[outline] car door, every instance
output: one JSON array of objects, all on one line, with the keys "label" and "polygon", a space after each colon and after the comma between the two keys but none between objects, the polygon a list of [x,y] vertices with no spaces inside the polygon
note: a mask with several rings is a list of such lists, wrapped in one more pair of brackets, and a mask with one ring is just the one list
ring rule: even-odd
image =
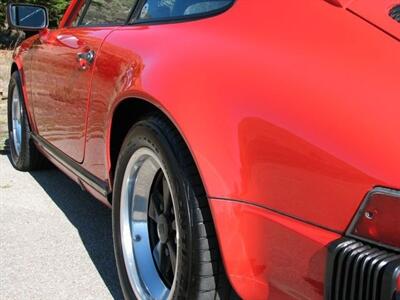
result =
[{"label": "car door", "polygon": [[124,24],[128,18],[136,0],[116,0],[112,1],[100,0],[92,0],[80,5],[78,14],[65,27],[46,31],[41,34],[33,50],[32,75],[32,96],[36,124],[39,135],[53,145],[78,162],[82,162],[84,158],[87,114],[90,107],[90,89],[92,76],[95,69],[96,56],[100,50],[103,40],[118,26]]}]

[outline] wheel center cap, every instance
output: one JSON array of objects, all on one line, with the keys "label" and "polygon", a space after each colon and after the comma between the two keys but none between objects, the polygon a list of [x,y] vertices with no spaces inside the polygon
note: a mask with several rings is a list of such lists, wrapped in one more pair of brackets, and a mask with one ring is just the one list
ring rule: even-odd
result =
[{"label": "wheel center cap", "polygon": [[166,243],[168,239],[169,232],[169,228],[167,219],[163,214],[159,216],[159,217],[157,225],[157,231],[158,237],[161,242],[162,243]]}]

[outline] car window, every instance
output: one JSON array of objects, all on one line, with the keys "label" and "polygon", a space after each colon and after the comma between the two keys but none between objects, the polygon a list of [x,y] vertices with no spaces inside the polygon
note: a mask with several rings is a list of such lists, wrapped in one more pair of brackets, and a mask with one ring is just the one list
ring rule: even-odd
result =
[{"label": "car window", "polygon": [[123,25],[128,19],[133,8],[138,0],[92,0],[89,5],[83,18],[79,25],[84,26],[109,25]]},{"label": "car window", "polygon": [[85,8],[87,1],[82,1],[76,9],[73,14],[71,19],[70,24],[73,27],[75,27],[79,25],[79,22],[82,15],[85,9]]},{"label": "car window", "polygon": [[215,12],[225,8],[232,4],[234,0],[165,0],[146,0],[142,7],[139,15],[138,20],[167,19],[179,18],[193,15],[197,15]]}]

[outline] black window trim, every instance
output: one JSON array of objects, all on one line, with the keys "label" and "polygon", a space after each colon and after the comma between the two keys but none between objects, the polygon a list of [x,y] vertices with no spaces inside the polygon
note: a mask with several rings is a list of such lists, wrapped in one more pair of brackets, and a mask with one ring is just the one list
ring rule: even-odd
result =
[{"label": "black window trim", "polygon": [[92,0],[87,0],[84,8],[82,12],[81,16],[79,16],[79,20],[76,27],[81,27],[82,25],[83,18],[85,17],[89,7],[92,2]]},{"label": "black window trim", "polygon": [[140,0],[137,2],[142,4],[136,8],[137,11],[135,15],[136,19],[129,19],[127,25],[152,25],[167,24],[194,21],[201,19],[215,16],[221,14],[226,11],[230,9],[234,4],[237,0],[230,0],[230,3],[218,9],[212,10],[211,11],[202,13],[178,16],[162,18],[155,18],[147,20],[146,19],[140,20],[137,18],[140,14],[141,10],[145,4],[146,0]]},{"label": "black window trim", "polygon": [[92,0],[86,0],[85,6],[82,13],[76,26],[68,26],[68,28],[83,28],[110,27],[116,27],[123,26],[127,25],[127,24],[136,10],[138,5],[141,1],[142,0],[138,0],[132,7],[126,19],[123,23],[119,24],[96,24],[84,25],[82,24],[83,20],[86,15],[90,5],[92,2]]},{"label": "black window trim", "polygon": [[[86,11],[86,8],[89,2],[91,2],[91,0],[81,0],[86,2],[83,7],[83,10],[82,15],[79,16],[75,15],[75,17],[78,17],[78,22],[76,26],[73,26],[72,23],[76,20],[71,18],[71,15],[74,15],[76,11],[77,7],[74,7],[74,9],[68,17],[68,19],[65,24],[67,25],[64,25],[64,28],[78,28],[81,21],[82,17]],[[78,9],[81,10],[82,8],[82,7]],[[79,11],[78,12],[79,14]]]},{"label": "black window trim", "polygon": [[171,17],[139,20],[138,18],[146,0],[138,0],[131,10],[124,24],[98,24],[82,25],[83,18],[86,14],[90,4],[91,4],[92,0],[87,0],[87,2],[81,16],[79,16],[79,20],[77,26],[67,26],[67,28],[87,28],[110,27],[126,27],[130,26],[151,25],[156,25],[178,23],[196,21],[201,19],[213,17],[223,13],[229,10],[236,2],[236,0],[231,0],[231,3],[218,9],[207,12],[195,14],[184,16],[177,16]]}]

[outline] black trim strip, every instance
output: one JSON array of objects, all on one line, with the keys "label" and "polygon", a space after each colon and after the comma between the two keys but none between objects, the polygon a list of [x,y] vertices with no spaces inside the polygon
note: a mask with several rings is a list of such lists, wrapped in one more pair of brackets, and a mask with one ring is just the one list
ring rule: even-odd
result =
[{"label": "black trim strip", "polygon": [[310,225],[332,232],[342,235],[343,235],[343,232],[327,227],[308,221],[293,215],[289,214],[283,212],[267,206],[253,203],[242,200],[231,199],[227,198],[216,197],[208,196],[209,199],[221,200],[235,202],[249,205],[268,210],[272,212],[301,222]]},{"label": "black trim strip", "polygon": [[80,179],[83,181],[102,195],[108,198],[111,192],[109,185],[107,181],[103,181],[89,172],[85,169],[78,163],[57,148],[35,133],[31,133],[31,136],[35,142],[45,150],[49,154],[60,163]]},{"label": "black trim strip", "polygon": [[128,19],[125,21],[124,25],[129,25],[130,21],[137,18],[141,10],[138,8],[143,6],[145,0],[137,0],[135,4],[133,6],[129,15]]},{"label": "black trim strip", "polygon": [[[64,24],[63,28],[77,28],[79,24],[83,13],[86,9],[87,2],[90,0],[83,0],[86,2],[79,8],[78,12],[76,12],[77,8],[77,3],[74,7],[72,11],[68,16],[68,18]],[[76,26],[72,26],[72,23],[76,20],[78,21]],[[81,16],[80,14],[79,16],[79,11],[83,8]],[[72,19],[73,16],[75,16],[75,19]]]},{"label": "black trim strip", "polygon": [[139,16],[144,4],[147,2],[141,1],[139,5],[135,8],[136,12],[133,17],[128,21],[127,25],[154,25],[169,24],[185,22],[194,21],[206,18],[214,17],[227,11],[234,5],[236,0],[230,0],[230,3],[220,8],[205,12],[201,13],[186,15],[158,18],[153,18],[140,20],[138,17]]},{"label": "black trim strip", "polygon": [[85,17],[89,7],[92,1],[91,0],[87,0],[85,4],[85,6],[82,12],[82,14],[83,15],[79,16],[79,19],[76,27],[81,27],[82,22],[84,18]]},{"label": "black trim strip", "polygon": [[148,25],[146,26],[155,25],[172,24],[176,23],[196,21],[201,19],[213,17],[223,13],[227,11],[235,4],[236,0],[231,0],[231,3],[218,9],[207,12],[185,16],[178,16],[161,18],[157,18],[146,20],[138,20],[142,6],[145,4],[146,0],[138,0],[130,13],[127,20],[122,24],[98,24],[82,25],[82,22],[86,14],[90,4],[92,0],[88,0],[88,1],[77,26],[73,28],[87,28],[110,27],[122,27]]}]

